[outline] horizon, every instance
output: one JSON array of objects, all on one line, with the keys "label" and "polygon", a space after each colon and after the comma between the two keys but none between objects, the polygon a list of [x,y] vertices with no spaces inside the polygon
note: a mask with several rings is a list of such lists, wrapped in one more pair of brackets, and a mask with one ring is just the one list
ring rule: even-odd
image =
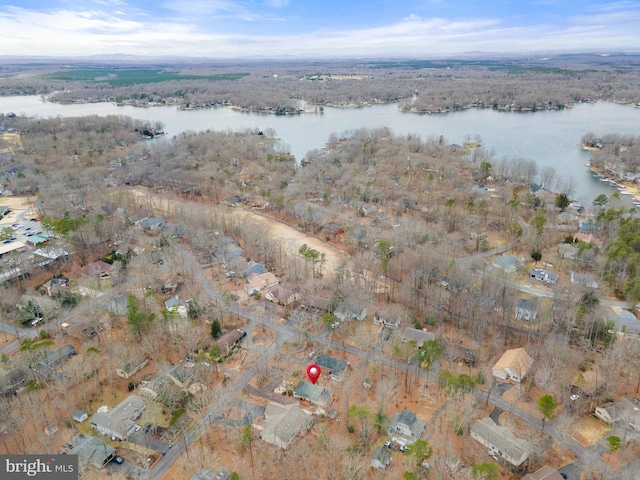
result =
[{"label": "horizon", "polygon": [[291,59],[448,57],[540,54],[551,55],[574,53],[640,53],[640,2],[625,0],[614,2],[586,0],[579,5],[565,0],[500,1],[485,3],[474,0],[408,0],[398,4],[389,0],[342,2],[328,0],[319,5],[297,0],[166,0],[156,4],[146,0],[81,0],[76,2],[32,0],[19,7],[15,1],[0,0],[0,57],[70,58],[104,56],[209,59]]}]

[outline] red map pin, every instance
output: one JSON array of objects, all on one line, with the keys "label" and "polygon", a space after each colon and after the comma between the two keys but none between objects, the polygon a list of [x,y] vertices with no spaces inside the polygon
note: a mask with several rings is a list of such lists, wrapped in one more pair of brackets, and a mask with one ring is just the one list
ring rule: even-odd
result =
[{"label": "red map pin", "polygon": [[317,381],[321,373],[321,370],[319,366],[315,364],[310,364],[307,369],[307,375],[314,385]]}]

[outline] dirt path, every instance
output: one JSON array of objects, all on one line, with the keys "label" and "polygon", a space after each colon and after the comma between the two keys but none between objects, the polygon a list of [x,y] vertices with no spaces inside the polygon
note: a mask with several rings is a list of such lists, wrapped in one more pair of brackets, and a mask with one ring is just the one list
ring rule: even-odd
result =
[{"label": "dirt path", "polygon": [[[218,205],[204,205],[212,214],[225,215],[232,215],[243,221],[250,220],[258,222],[265,226],[269,229],[270,238],[289,247],[292,252],[296,252],[304,244],[325,254],[326,261],[323,272],[331,274],[342,262],[351,259],[348,255],[337,247],[317,237],[286,223],[252,210],[232,209]],[[175,211],[176,207],[185,207],[192,203],[186,200],[182,200],[175,197],[171,198],[139,187],[127,191],[131,192],[147,205],[150,205],[159,212],[166,212]]]}]

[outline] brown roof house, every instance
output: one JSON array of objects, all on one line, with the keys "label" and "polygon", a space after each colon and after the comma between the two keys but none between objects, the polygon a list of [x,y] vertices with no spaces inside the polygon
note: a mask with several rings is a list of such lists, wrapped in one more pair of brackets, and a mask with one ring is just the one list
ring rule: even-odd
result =
[{"label": "brown roof house", "polygon": [[115,439],[126,441],[130,436],[142,428],[134,421],[141,416],[146,407],[144,401],[139,397],[132,394],[115,407],[106,411],[99,411],[91,417],[90,423],[92,427],[104,435],[107,435]]},{"label": "brown roof house", "polygon": [[521,480],[563,480],[563,478],[560,474],[556,469],[546,465],[540,469],[535,472],[525,475]]},{"label": "brown roof house", "polygon": [[404,410],[395,414],[391,421],[388,431],[388,433],[392,440],[403,445],[411,444],[420,438],[425,428],[425,423],[418,419],[414,413],[408,410]]},{"label": "brown roof house", "polygon": [[297,436],[301,436],[312,427],[314,420],[312,416],[306,413],[299,407],[295,404],[285,405],[270,401],[265,410],[265,418],[262,429],[261,438],[265,441],[285,450]]},{"label": "brown roof house", "polygon": [[282,286],[278,285],[265,294],[265,298],[270,301],[284,306],[289,305],[299,299],[300,295]]},{"label": "brown roof house", "polygon": [[273,287],[279,284],[279,281],[272,272],[267,272],[262,274],[253,273],[247,277],[247,283],[245,287],[247,294],[251,295],[262,290]]},{"label": "brown roof house", "polygon": [[533,358],[528,355],[524,348],[521,347],[516,349],[507,350],[492,368],[493,376],[502,381],[508,381],[521,382],[528,372],[533,362]]},{"label": "brown roof house", "polygon": [[488,448],[491,455],[496,455],[501,457],[513,465],[518,466],[527,460],[532,451],[532,445],[527,441],[517,437],[507,428],[496,424],[490,417],[486,417],[475,422],[471,428],[471,437],[473,438]]},{"label": "brown roof house", "polygon": [[231,330],[217,340],[220,350],[220,355],[223,356],[228,355],[232,348],[242,340],[246,336],[246,332],[238,329],[233,329],[235,330]]}]

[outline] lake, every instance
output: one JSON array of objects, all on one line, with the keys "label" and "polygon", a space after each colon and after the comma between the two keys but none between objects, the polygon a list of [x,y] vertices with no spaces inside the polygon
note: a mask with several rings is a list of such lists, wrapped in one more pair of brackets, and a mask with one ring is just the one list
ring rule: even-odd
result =
[{"label": "lake", "polygon": [[124,115],[143,120],[162,122],[169,137],[186,131],[221,130],[238,130],[248,128],[273,129],[299,161],[310,150],[323,147],[331,133],[341,134],[361,128],[389,127],[396,134],[417,134],[425,138],[443,135],[449,143],[462,143],[468,135],[473,139],[478,134],[486,148],[494,151],[497,158],[523,158],[536,161],[540,170],[546,166],[552,166],[562,178],[573,178],[573,198],[588,206],[599,193],[610,195],[616,191],[606,183],[595,180],[585,166],[589,159],[589,154],[578,147],[584,133],[593,132],[599,135],[609,133],[639,134],[640,109],[607,102],[576,104],[573,108],[556,111],[520,112],[502,112],[490,109],[473,109],[443,114],[420,114],[399,112],[394,104],[345,109],[325,107],[323,114],[311,114],[284,116],[241,112],[226,108],[194,110],[180,110],[174,106],[143,108],[120,106],[110,103],[62,105],[42,101],[39,96],[0,97],[0,113],[13,113],[44,118],[60,116],[107,115]]}]

